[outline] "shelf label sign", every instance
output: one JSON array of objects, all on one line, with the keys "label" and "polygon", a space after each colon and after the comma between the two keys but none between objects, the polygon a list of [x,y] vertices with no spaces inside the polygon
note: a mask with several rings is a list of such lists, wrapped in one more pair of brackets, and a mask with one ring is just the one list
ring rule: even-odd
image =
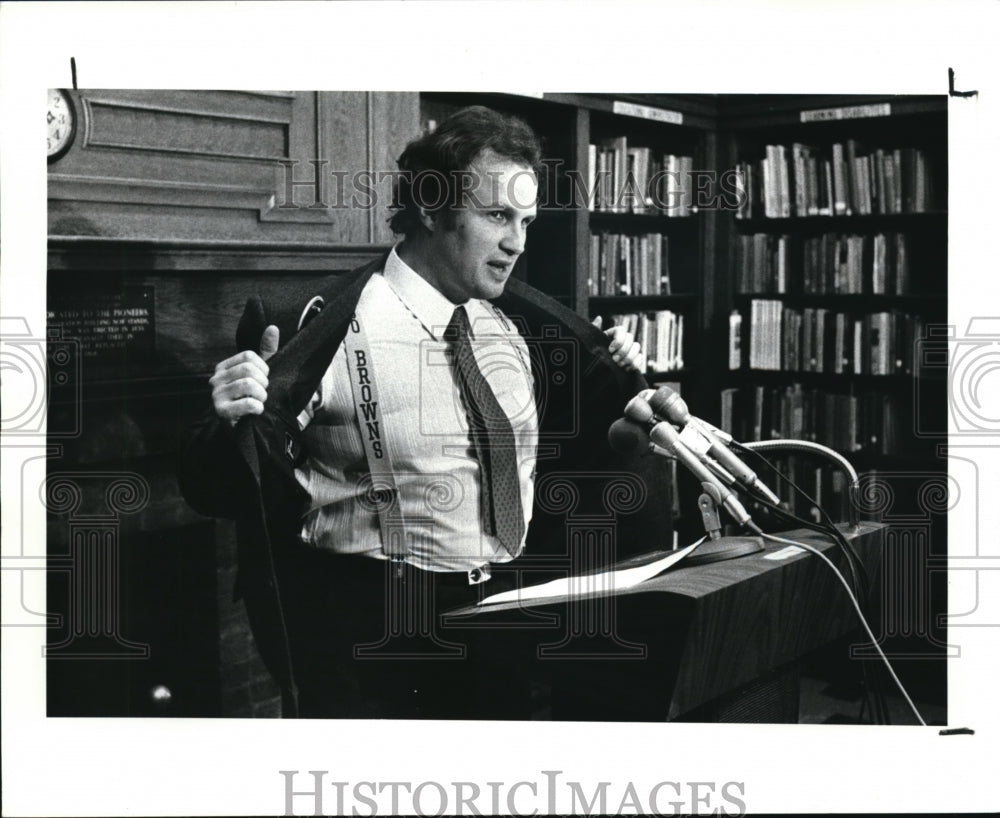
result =
[{"label": "shelf label sign", "polygon": [[613,104],[613,113],[679,125],[683,124],[683,114],[676,111],[616,100]]},{"label": "shelf label sign", "polygon": [[891,103],[880,103],[834,108],[810,110],[800,112],[800,119],[802,123],[887,116],[891,114]]}]

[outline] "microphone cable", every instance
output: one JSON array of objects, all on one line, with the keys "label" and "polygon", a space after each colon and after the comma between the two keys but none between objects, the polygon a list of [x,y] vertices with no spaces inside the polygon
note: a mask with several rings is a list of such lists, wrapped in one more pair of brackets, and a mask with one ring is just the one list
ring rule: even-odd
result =
[{"label": "microphone cable", "polygon": [[784,474],[765,457],[758,452],[734,441],[733,445],[742,455],[751,454],[775,474],[778,478],[819,511],[822,519],[821,523],[805,520],[778,506],[761,498],[754,499],[762,505],[813,530],[826,532],[833,537],[847,558],[857,593],[862,600],[867,600],[870,590],[870,580],[865,566],[854,548],[835,525],[826,510],[812,497]]},{"label": "microphone cable", "polygon": [[850,585],[839,569],[818,549],[806,543],[771,534],[763,534],[764,538],[782,544],[798,546],[820,557],[835,574],[845,589],[867,635],[886,667],[891,677],[921,726],[928,726],[919,712],[880,646],[865,617],[858,601],[851,589]]},{"label": "microphone cable", "polygon": [[[870,677],[867,662],[861,662],[861,681],[864,692],[862,698],[862,710],[858,717],[859,721],[864,710],[865,699],[870,695],[873,699],[871,707],[875,723],[889,724],[883,690],[876,674]],[[832,536],[832,532],[825,525],[806,520],[774,504],[761,500],[760,503],[783,518],[828,537],[836,546],[840,547],[839,538]],[[856,594],[859,586],[859,579],[852,562],[848,557],[846,561],[854,588],[852,593]],[[859,595],[862,600],[867,598]]]},{"label": "microphone cable", "polygon": [[[869,605],[870,593],[870,579],[864,565],[856,551],[839,529],[835,525],[826,510],[813,498],[760,453],[733,441],[733,446],[743,454],[751,454],[803,499],[818,509],[823,522],[819,523],[801,518],[781,507],[757,497],[756,501],[785,519],[795,522],[803,527],[829,536],[845,555],[856,594],[866,609]],[[867,668],[867,663],[862,662],[862,683],[866,689],[866,697],[869,692],[874,699],[872,706],[872,716],[877,723],[889,724],[889,718],[881,683],[876,673],[870,679]],[[862,713],[864,709],[864,698],[863,696]]]}]

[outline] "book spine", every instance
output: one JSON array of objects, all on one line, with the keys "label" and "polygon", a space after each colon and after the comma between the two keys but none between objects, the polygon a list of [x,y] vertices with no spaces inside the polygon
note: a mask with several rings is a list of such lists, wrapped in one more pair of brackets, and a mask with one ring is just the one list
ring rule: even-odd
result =
[{"label": "book spine", "polygon": [[594,144],[588,144],[586,191],[587,207],[589,211],[593,212],[596,206],[597,188],[597,146]]},{"label": "book spine", "polygon": [[738,310],[733,310],[729,318],[729,337],[728,354],[729,370],[738,370],[741,366],[741,346],[742,316]]},{"label": "book spine", "polygon": [[833,193],[833,215],[844,215],[848,212],[847,197],[847,179],[845,165],[843,145],[835,142],[832,147]]}]

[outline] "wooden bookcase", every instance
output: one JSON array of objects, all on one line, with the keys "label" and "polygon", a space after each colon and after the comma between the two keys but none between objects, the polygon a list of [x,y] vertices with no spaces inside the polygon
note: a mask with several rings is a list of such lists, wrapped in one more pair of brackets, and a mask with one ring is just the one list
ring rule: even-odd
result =
[{"label": "wooden bookcase", "polygon": [[[945,97],[787,98],[765,104],[739,100],[726,109],[719,126],[727,167],[751,167],[749,185],[750,205],[724,219],[725,260],[714,271],[726,313],[718,315],[720,350],[709,369],[720,374],[738,404],[719,419],[741,438],[798,437],[834,446],[865,473],[945,469],[935,449],[944,440],[926,431],[944,428],[945,385],[943,368],[926,363],[947,318],[947,125]],[[828,209],[821,200],[812,208],[808,198],[825,199],[823,178],[816,198],[804,158],[796,169],[796,146],[810,149],[822,178],[824,166],[849,168],[848,151],[857,155],[854,171],[834,180]],[[773,199],[767,215],[759,162],[770,154],[768,188],[780,188],[782,164],[789,178],[785,196]],[[731,340],[728,316],[741,316],[740,367],[732,371],[727,354]],[[751,321],[755,302],[768,304],[781,313],[781,324],[769,327]],[[846,508],[847,494],[838,484],[808,482],[836,507]],[[796,179],[806,181],[798,201]],[[770,361],[753,357],[771,350]],[[864,168],[882,167],[870,176]]]},{"label": "wooden bookcase", "polygon": [[[883,589],[875,630],[909,690],[926,701],[945,702],[945,674],[947,589],[944,574],[932,567],[947,554],[948,468],[943,446],[947,443],[948,133],[946,97],[791,97],[720,100],[719,135],[723,167],[766,159],[770,146],[783,146],[791,180],[789,209],[772,200],[772,215],[760,212],[766,201],[755,201],[749,219],[728,212],[720,223],[715,322],[702,341],[716,351],[707,370],[722,425],[741,438],[800,437],[833,446],[849,459],[860,474],[859,506],[863,517],[888,523],[885,557],[874,585]],[[856,164],[858,186],[846,185],[845,200],[830,213],[812,213],[795,199],[795,144],[813,147],[817,158],[835,163],[850,145],[856,156],[877,156]],[[789,456],[778,462],[783,472],[816,497],[835,519],[846,519],[847,488],[819,461]],[[784,287],[777,287],[776,275],[749,277],[741,247],[753,246],[755,233],[765,250],[752,258],[759,262],[785,236]],[[782,340],[751,324],[754,301],[773,302],[777,312],[802,316],[801,335],[793,317],[781,325]],[[888,245],[904,247],[907,271],[876,275],[877,235]],[[751,366],[754,340],[778,347],[779,359],[766,368]],[[729,369],[730,318],[741,315],[740,367]],[[855,659],[876,659],[874,650],[860,641],[843,647]],[[877,358],[894,315],[896,325],[912,329],[889,338],[891,355]],[[818,314],[825,310],[824,327],[823,360],[816,349]],[[874,169],[881,159],[883,173],[866,184],[865,162]],[[800,516],[815,515],[810,503],[793,502]],[[884,195],[882,207],[866,198],[871,186]],[[861,321],[860,332],[848,341],[846,329]],[[771,171],[783,158],[771,148]],[[812,345],[806,339],[807,320],[813,325]],[[731,411],[723,412],[723,404],[736,395]],[[837,314],[843,315],[841,337],[837,333]],[[899,162],[889,157],[899,148]]]}]

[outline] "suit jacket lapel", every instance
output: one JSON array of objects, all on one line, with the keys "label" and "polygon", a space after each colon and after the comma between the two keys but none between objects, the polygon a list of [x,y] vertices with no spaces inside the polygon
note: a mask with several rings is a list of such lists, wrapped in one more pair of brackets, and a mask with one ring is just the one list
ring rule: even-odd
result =
[{"label": "suit jacket lapel", "polygon": [[512,278],[508,281],[503,294],[493,302],[511,317],[521,316],[528,319],[529,327],[537,329],[545,325],[561,324],[570,335],[582,342],[586,351],[593,357],[607,351],[608,340],[604,333],[574,312],[557,301],[520,280]]},{"label": "suit jacket lapel", "polygon": [[311,397],[344,336],[348,320],[353,314],[362,291],[372,274],[383,268],[386,255],[345,276],[335,276],[326,282],[320,293],[324,300],[324,309],[300,331],[296,333],[269,359],[268,394],[264,416],[246,416],[237,425],[235,432],[237,447],[259,491],[261,481],[262,461],[261,457],[281,446],[268,439],[274,423],[266,417],[270,414],[279,414],[288,428]]},{"label": "suit jacket lapel", "polygon": [[345,277],[334,277],[319,294],[325,299],[322,311],[280,348],[268,362],[269,368],[268,404],[287,417],[295,417],[307,404],[345,335],[347,324],[354,312],[362,291],[373,274],[384,267],[385,256],[371,262],[345,281]]}]

